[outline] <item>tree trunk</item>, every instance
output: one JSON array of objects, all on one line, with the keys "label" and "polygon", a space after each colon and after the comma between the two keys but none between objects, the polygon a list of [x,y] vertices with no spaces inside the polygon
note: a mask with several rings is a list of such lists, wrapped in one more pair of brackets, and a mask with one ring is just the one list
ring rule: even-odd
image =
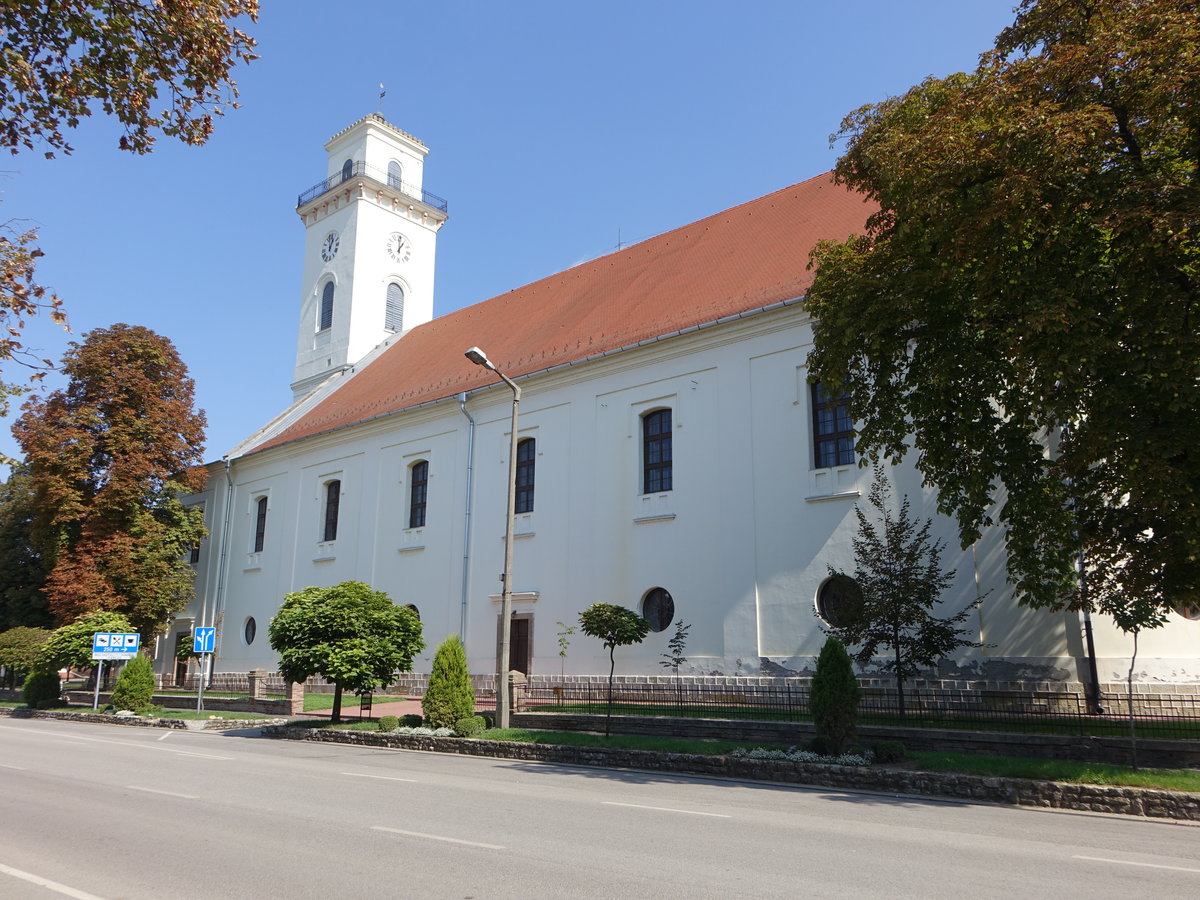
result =
[{"label": "tree trunk", "polygon": [[897,691],[898,689],[898,705],[900,718],[904,721],[906,714],[903,671],[901,665],[901,652],[899,635],[896,632],[894,639]]},{"label": "tree trunk", "polygon": [[342,696],[342,688],[340,684],[335,685],[334,701],[331,716],[331,724],[340,724],[340,719]]},{"label": "tree trunk", "polygon": [[612,700],[613,696],[613,680],[615,669],[615,644],[610,650],[610,674],[608,680],[608,692],[607,703],[606,726],[605,736],[608,737],[610,733]]}]

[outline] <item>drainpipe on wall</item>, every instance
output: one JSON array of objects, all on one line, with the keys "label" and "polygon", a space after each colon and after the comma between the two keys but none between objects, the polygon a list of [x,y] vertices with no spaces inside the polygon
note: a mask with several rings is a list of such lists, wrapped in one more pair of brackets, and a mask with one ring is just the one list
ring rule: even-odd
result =
[{"label": "drainpipe on wall", "polygon": [[461,582],[461,603],[459,637],[466,645],[466,628],[468,613],[469,583],[469,573],[471,526],[471,516],[473,489],[473,452],[475,428],[475,421],[466,409],[467,392],[460,392],[457,396],[461,412],[469,421],[467,448],[466,493],[464,521],[462,575]]}]

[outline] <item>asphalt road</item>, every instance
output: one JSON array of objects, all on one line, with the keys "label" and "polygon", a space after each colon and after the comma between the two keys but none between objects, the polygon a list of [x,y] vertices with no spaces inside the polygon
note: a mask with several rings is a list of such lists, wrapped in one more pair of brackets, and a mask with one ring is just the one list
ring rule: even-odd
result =
[{"label": "asphalt road", "polygon": [[230,735],[0,718],[0,898],[237,898],[241,897],[602,898],[913,897],[1200,898],[1200,827],[1115,816],[1019,809],[851,792],[263,739],[247,734]]}]

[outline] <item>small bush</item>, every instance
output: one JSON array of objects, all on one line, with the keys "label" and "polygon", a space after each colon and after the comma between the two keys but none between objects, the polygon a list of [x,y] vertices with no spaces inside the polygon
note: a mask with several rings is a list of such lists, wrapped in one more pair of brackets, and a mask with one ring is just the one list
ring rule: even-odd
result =
[{"label": "small bush", "polygon": [[475,715],[460,719],[454,726],[454,730],[457,735],[461,737],[474,737],[486,730],[486,723],[482,716]]},{"label": "small bush", "polygon": [[61,688],[58,676],[55,672],[34,671],[27,676],[23,689],[23,700],[31,708],[41,708],[40,704],[46,701],[58,701]]},{"label": "small bush", "polygon": [[906,746],[899,740],[880,740],[872,743],[871,750],[876,761],[880,763],[890,763],[899,761],[906,756]]},{"label": "small bush", "polygon": [[38,702],[36,708],[40,710],[48,710],[62,708],[69,705],[57,697],[52,699],[45,699]]},{"label": "small bush", "polygon": [[811,686],[810,705],[820,747],[817,752],[835,756],[843,753],[855,741],[857,712],[860,698],[860,692],[849,655],[840,640],[831,635],[826,641],[819,656]]},{"label": "small bush", "polygon": [[128,661],[122,669],[110,699],[113,706],[118,710],[130,710],[140,714],[151,708],[155,686],[152,663],[148,658],[139,654]]},{"label": "small bush", "polygon": [[492,714],[480,713],[477,716],[483,720],[485,730],[490,729],[494,727],[494,717]]},{"label": "small bush", "polygon": [[404,727],[413,728],[419,727],[423,725],[424,720],[422,716],[418,714],[405,714],[399,718],[399,725]]},{"label": "small bush", "polygon": [[390,732],[396,729],[400,723],[398,717],[393,715],[383,715],[378,722],[378,729],[382,732]]},{"label": "small bush", "polygon": [[427,688],[422,698],[422,707],[429,724],[435,727],[452,727],[458,720],[474,715],[475,697],[463,644],[457,635],[451,635],[445,639],[436,651]]}]

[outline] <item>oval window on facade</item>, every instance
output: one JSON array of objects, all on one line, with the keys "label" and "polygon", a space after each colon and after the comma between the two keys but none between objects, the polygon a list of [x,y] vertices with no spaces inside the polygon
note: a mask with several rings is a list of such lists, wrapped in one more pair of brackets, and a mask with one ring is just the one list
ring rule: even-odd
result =
[{"label": "oval window on facade", "polygon": [[247,617],[244,627],[244,638],[247,645],[251,644],[255,641],[257,627],[255,619],[252,617]]},{"label": "oval window on facade", "polygon": [[642,603],[642,615],[650,625],[651,631],[656,632],[662,632],[669,627],[674,617],[675,608],[672,596],[668,591],[660,587],[655,587],[646,594]]},{"label": "oval window on facade", "polygon": [[861,589],[855,581],[848,576],[839,574],[831,577],[822,584],[817,594],[817,612],[821,619],[834,628],[845,627],[852,623],[862,607],[863,599]]}]

